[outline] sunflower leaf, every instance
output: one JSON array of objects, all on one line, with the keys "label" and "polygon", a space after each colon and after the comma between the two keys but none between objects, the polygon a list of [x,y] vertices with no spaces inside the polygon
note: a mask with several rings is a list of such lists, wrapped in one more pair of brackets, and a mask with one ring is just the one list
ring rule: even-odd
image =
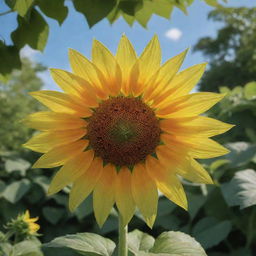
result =
[{"label": "sunflower leaf", "polygon": [[230,221],[225,221],[219,222],[216,218],[210,217],[206,217],[197,222],[193,229],[193,235],[202,245],[205,249],[207,249],[219,244],[222,241],[227,237],[231,230],[232,225]]},{"label": "sunflower leaf", "polygon": [[14,182],[7,186],[3,193],[4,198],[8,201],[12,203],[15,203],[19,201],[29,190],[31,186],[31,182],[27,179],[22,179],[22,180]]},{"label": "sunflower leaf", "polygon": [[138,230],[134,230],[128,234],[128,248],[134,255],[139,256],[155,256],[159,255],[174,256],[207,256],[204,250],[201,246],[195,239],[188,235],[184,233],[180,232],[168,231],[170,232],[164,232],[155,239],[151,236]]},{"label": "sunflower leaf", "polygon": [[168,231],[170,232],[164,232],[157,238],[153,247],[150,251],[151,253],[164,255],[163,254],[171,256],[187,256],[185,255],[194,256],[206,256],[206,254],[204,250],[198,242],[192,237],[184,233],[180,232]]},{"label": "sunflower leaf", "polygon": [[27,240],[28,241],[23,241],[14,245],[13,248],[13,252],[9,255],[18,256],[43,256],[43,254],[40,249],[39,244],[38,244],[35,242]]},{"label": "sunflower leaf", "polygon": [[139,253],[140,251],[147,252],[153,247],[155,240],[154,238],[146,233],[144,233],[138,230],[134,230],[128,234],[128,246],[129,250],[135,254]]},{"label": "sunflower leaf", "polygon": [[92,255],[90,256],[97,255],[108,256],[112,255],[113,252],[115,248],[115,246],[114,242],[109,239],[103,237],[99,235],[91,233],[76,233],[78,234],[64,236],[55,238],[50,242],[46,244],[43,245],[46,247],[50,247],[69,248],[83,255]]},{"label": "sunflower leaf", "polygon": [[229,206],[240,206],[240,209],[245,209],[243,208],[249,207],[256,204],[256,173],[255,171],[251,169],[241,171],[237,172],[230,182],[222,184],[221,187],[222,194],[223,194],[226,201]]}]

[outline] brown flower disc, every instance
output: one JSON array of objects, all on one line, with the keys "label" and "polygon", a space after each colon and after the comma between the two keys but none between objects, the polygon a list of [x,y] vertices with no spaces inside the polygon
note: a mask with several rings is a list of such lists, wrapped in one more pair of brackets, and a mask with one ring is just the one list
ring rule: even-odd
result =
[{"label": "brown flower disc", "polygon": [[94,150],[96,155],[102,158],[107,163],[111,163],[118,166],[131,166],[143,161],[147,155],[154,153],[156,147],[160,141],[160,131],[159,122],[155,115],[153,110],[139,99],[138,98],[116,97],[102,102],[90,118],[87,128],[90,145]]}]

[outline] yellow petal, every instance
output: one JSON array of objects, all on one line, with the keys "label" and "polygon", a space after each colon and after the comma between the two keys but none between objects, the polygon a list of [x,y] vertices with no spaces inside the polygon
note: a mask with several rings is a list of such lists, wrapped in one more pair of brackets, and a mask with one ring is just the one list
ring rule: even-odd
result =
[{"label": "yellow petal", "polygon": [[175,135],[189,136],[206,137],[211,137],[225,132],[232,128],[234,125],[229,124],[222,122],[218,120],[203,116],[198,116],[194,117],[178,118],[173,118],[162,120],[160,122],[160,126],[161,130]]},{"label": "yellow petal", "polygon": [[32,167],[33,168],[51,168],[59,166],[65,164],[66,162],[74,157],[84,150],[88,145],[88,141],[86,140],[80,140],[66,145],[62,145],[51,150],[40,157],[35,163]]},{"label": "yellow petal", "polygon": [[129,77],[132,66],[133,66],[137,59],[136,53],[132,45],[128,39],[125,35],[122,35],[117,51],[116,58],[119,64],[122,71],[122,92],[123,92],[125,96],[131,94],[130,86],[129,85]]},{"label": "yellow petal", "polygon": [[182,163],[180,167],[179,168],[178,166],[177,173],[186,179],[195,183],[213,184],[213,183],[212,179],[208,173],[203,167],[202,165],[197,162],[197,161],[190,157],[187,157]]},{"label": "yellow petal", "polygon": [[229,151],[229,150],[224,147],[211,139],[202,137],[190,137],[174,136],[167,134],[162,134],[161,136],[161,140],[171,149],[176,147],[176,150],[182,148],[186,149],[187,150],[189,155],[193,158],[204,159],[216,157],[224,155],[230,152]]},{"label": "yellow petal", "polygon": [[133,170],[132,175],[132,181],[131,179],[132,185],[131,184],[132,190],[132,194],[135,202],[146,222],[151,229],[153,225],[156,217],[157,212],[158,196],[157,188],[155,183],[148,174],[143,164],[136,164]]},{"label": "yellow petal", "polygon": [[102,226],[106,220],[114,204],[115,196],[115,188],[117,173],[114,165],[110,164],[109,164],[104,167],[104,168],[101,176],[94,190],[93,195],[93,205],[95,217],[97,222],[100,227],[102,227]]},{"label": "yellow petal", "polygon": [[24,220],[28,220],[30,218],[30,214],[28,210],[26,210],[24,216],[23,215]]},{"label": "yellow petal", "polygon": [[151,75],[152,75],[159,69],[161,61],[161,49],[159,41],[157,36],[155,34],[154,36],[148,44],[144,50],[139,58],[140,62],[140,66],[141,80],[145,83],[147,82],[150,76]]},{"label": "yellow petal", "polygon": [[87,197],[92,191],[97,183],[102,174],[103,168],[103,163],[101,159],[102,158],[95,157],[91,163],[90,167],[83,173],[81,177],[75,181],[72,187],[69,198],[69,207],[71,211],[74,211]]},{"label": "yellow petal", "polygon": [[23,144],[23,146],[37,152],[45,153],[56,147],[70,143],[75,141],[79,139],[85,135],[86,133],[86,129],[74,129],[76,130],[55,131],[47,132],[43,132],[36,135],[31,138],[27,143]]},{"label": "yellow petal", "polygon": [[155,35],[148,44],[142,53],[138,60],[134,65],[131,71],[131,77],[130,86],[132,86],[132,90],[135,97],[141,94],[145,87],[145,85],[160,67],[161,61],[161,50],[159,41],[157,36]]},{"label": "yellow petal", "polygon": [[75,94],[76,98],[80,98],[81,103],[85,102],[88,106],[92,106],[93,107],[98,105],[98,104],[94,88],[92,86],[88,81],[67,71],[59,69],[50,69],[51,73],[51,75],[54,80],[59,86],[63,91],[71,95],[71,96]]},{"label": "yellow petal", "polygon": [[116,204],[120,213],[122,217],[124,226],[128,224],[132,217],[134,213],[135,209],[135,203],[132,196],[131,187],[131,172],[128,168],[124,167],[123,166],[117,176],[116,189],[116,197],[115,195],[116,200]]},{"label": "yellow petal", "polygon": [[26,219],[26,222],[30,223],[34,223],[34,222],[38,221],[39,217],[34,217],[36,218],[32,218]]},{"label": "yellow petal", "polygon": [[161,145],[157,146],[155,150],[157,157],[161,163],[163,165],[174,172],[177,167],[184,159],[187,155],[188,149],[182,147],[176,144],[176,146],[173,141],[173,146],[168,148],[169,147],[165,145]]},{"label": "yellow petal", "polygon": [[106,85],[108,88],[112,96],[115,96],[120,93],[122,80],[122,76],[120,67],[115,58],[109,50],[102,44],[98,41],[94,40],[93,44],[92,53],[92,60],[95,65],[99,68],[105,77],[107,83]]},{"label": "yellow petal", "polygon": [[160,69],[156,72],[155,76],[156,77],[152,79],[152,83],[150,80],[148,87],[147,85],[146,91],[143,97],[145,101],[149,101],[153,99],[158,95],[163,92],[166,88],[171,82],[175,75],[177,73],[181,66],[188,51],[188,49],[187,49],[178,55],[170,59],[165,63],[162,65]]},{"label": "yellow petal", "polygon": [[168,86],[165,91],[160,91],[158,95],[155,95],[154,99],[154,103],[153,106],[157,108],[163,107],[167,105],[175,98],[177,98],[185,95],[189,93],[194,87],[203,75],[206,66],[206,62],[201,64],[195,65],[184,70],[179,73],[175,76],[174,77],[171,82]]},{"label": "yellow petal", "polygon": [[178,178],[177,178],[175,173],[167,169],[165,166],[161,165],[160,161],[153,157],[149,155],[146,159],[146,168],[150,176],[156,181],[158,189],[170,200],[174,202],[176,204],[187,210],[188,205],[187,204],[187,200],[183,187]]},{"label": "yellow petal", "polygon": [[159,117],[165,118],[184,117],[195,116],[200,114],[206,111],[222,99],[225,95],[225,94],[210,93],[204,92],[199,92],[201,93],[196,93],[188,95],[178,98],[170,103],[169,104],[169,105],[163,108],[156,110],[156,115]]},{"label": "yellow petal", "polygon": [[92,150],[87,150],[89,151],[82,152],[78,154],[74,157],[65,163],[65,164],[56,174],[52,180],[48,190],[48,195],[50,195],[54,194],[58,192],[66,186],[72,183],[85,173],[89,167],[93,159],[94,155],[94,151]]},{"label": "yellow petal", "polygon": [[72,70],[75,74],[89,82],[93,86],[98,97],[102,99],[106,99],[108,96],[108,92],[106,92],[106,88],[104,88],[105,82],[105,80],[102,73],[101,72],[93,63],[80,53],[75,50],[71,49],[69,51],[69,58]]},{"label": "yellow petal", "polygon": [[63,113],[59,113],[43,111],[41,112],[34,113],[25,118],[24,121],[25,125],[26,125],[31,128],[44,131],[51,130],[67,130],[72,129],[85,128],[87,124],[85,120],[79,118],[69,114]]},{"label": "yellow petal", "polygon": [[91,116],[92,112],[87,106],[81,105],[73,99],[68,95],[60,92],[43,90],[45,91],[30,92],[30,96],[31,95],[46,106],[53,111],[62,113],[66,113],[82,117],[87,117]]},{"label": "yellow petal", "polygon": [[30,234],[36,233],[40,228],[40,226],[38,224],[34,223],[30,223],[29,226]]}]

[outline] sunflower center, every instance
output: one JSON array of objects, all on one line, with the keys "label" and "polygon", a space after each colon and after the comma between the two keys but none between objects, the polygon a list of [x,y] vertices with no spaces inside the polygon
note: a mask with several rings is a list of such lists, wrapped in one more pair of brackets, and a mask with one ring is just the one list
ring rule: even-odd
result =
[{"label": "sunflower center", "polygon": [[156,147],[160,141],[160,131],[159,122],[152,109],[145,104],[140,99],[136,98],[116,97],[107,100],[101,103],[90,118],[87,128],[90,145],[94,150],[96,155],[102,158],[105,162],[114,164],[118,166],[131,166],[144,160],[147,155],[154,153]]}]

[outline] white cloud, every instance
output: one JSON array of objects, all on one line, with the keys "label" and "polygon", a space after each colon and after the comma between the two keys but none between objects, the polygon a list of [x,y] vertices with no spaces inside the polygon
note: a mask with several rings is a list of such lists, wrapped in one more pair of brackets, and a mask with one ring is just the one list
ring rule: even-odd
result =
[{"label": "white cloud", "polygon": [[32,49],[32,48],[27,45],[23,47],[20,52],[20,57],[23,58],[27,58],[33,61],[35,61],[38,54],[39,54],[41,53],[37,50]]},{"label": "white cloud", "polygon": [[182,31],[177,28],[174,28],[167,30],[165,34],[166,37],[173,41],[178,41],[181,37],[182,35]]}]

